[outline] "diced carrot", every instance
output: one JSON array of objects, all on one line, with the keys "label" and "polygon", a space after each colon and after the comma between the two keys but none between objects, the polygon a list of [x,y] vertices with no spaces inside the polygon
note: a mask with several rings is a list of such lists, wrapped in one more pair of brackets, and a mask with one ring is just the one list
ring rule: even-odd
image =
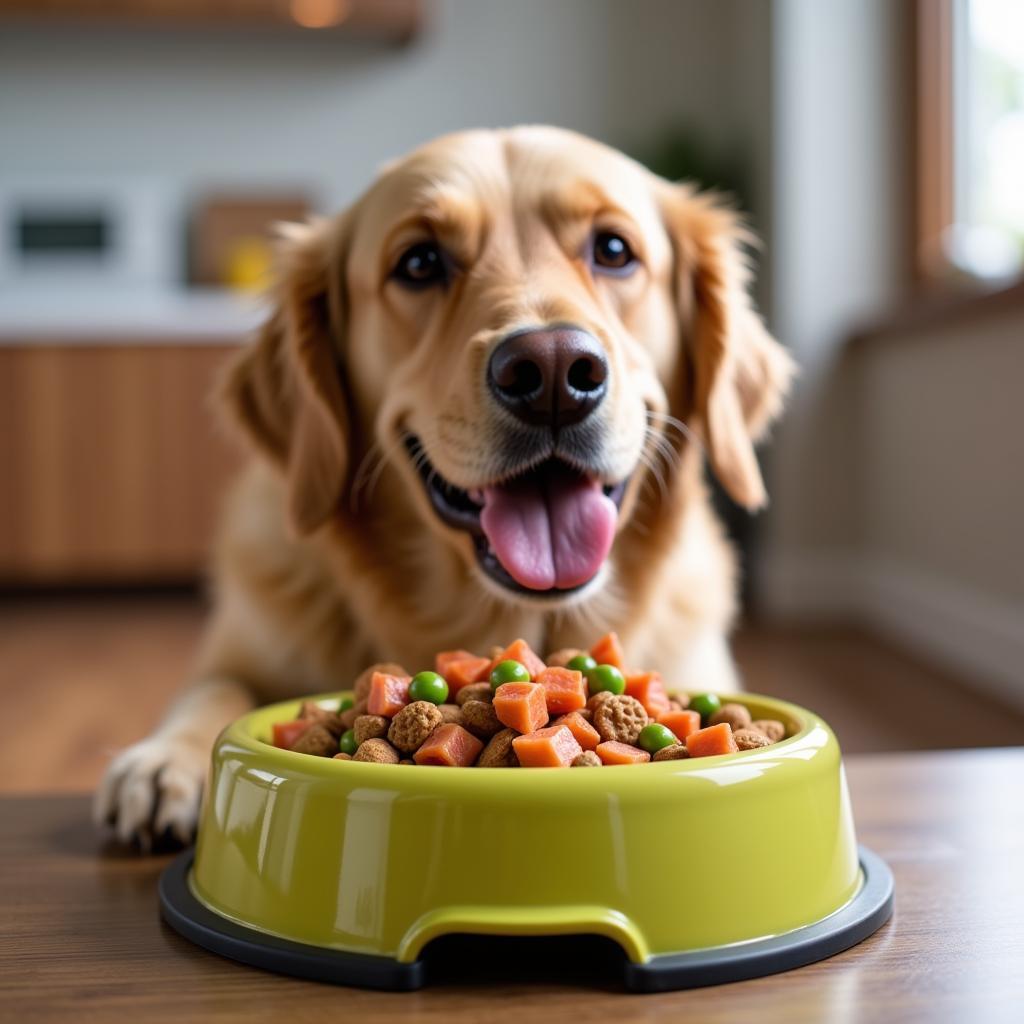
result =
[{"label": "diced carrot", "polygon": [[599,639],[590,651],[591,656],[600,664],[607,664],[615,666],[621,670],[625,669],[624,656],[620,640],[615,632],[609,632]]},{"label": "diced carrot", "polygon": [[701,725],[701,717],[697,711],[687,710],[673,711],[671,710],[660,715],[656,720],[670,729],[682,743],[688,736],[698,731]]},{"label": "diced carrot", "polygon": [[550,715],[563,714],[578,710],[587,704],[587,687],[582,672],[560,667],[547,667],[537,677],[536,681],[545,688],[547,708]]},{"label": "diced carrot", "polygon": [[367,709],[369,714],[393,717],[408,703],[408,692],[411,678],[396,676],[380,672],[374,672],[372,677]]},{"label": "diced carrot", "polygon": [[487,680],[490,670],[491,662],[489,658],[482,658],[471,655],[464,658],[448,661],[445,672],[439,672],[445,679],[449,686],[449,697],[453,698],[464,686]]},{"label": "diced carrot", "polygon": [[574,711],[555,720],[551,725],[564,725],[572,732],[577,741],[584,750],[594,750],[600,741],[599,732],[578,712]]},{"label": "diced carrot", "polygon": [[643,763],[651,760],[651,755],[647,751],[619,741],[606,741],[597,745],[596,752],[604,765],[622,765]]},{"label": "diced carrot", "polygon": [[302,734],[314,723],[312,719],[297,719],[289,721],[274,723],[272,727],[273,741],[274,746],[285,749],[290,749]]},{"label": "diced carrot", "polygon": [[545,728],[513,738],[512,744],[521,767],[569,767],[573,760],[583,752],[581,746],[567,727],[560,725]]},{"label": "diced carrot", "polygon": [[504,725],[521,733],[531,733],[546,725],[549,719],[546,700],[546,689],[537,683],[506,683],[497,688],[493,697],[493,706],[496,716]]},{"label": "diced carrot", "polygon": [[456,723],[449,723],[438,726],[412,756],[418,765],[431,765],[467,767],[472,765],[483,748],[483,742]]},{"label": "diced carrot", "polygon": [[738,748],[732,734],[731,726],[726,721],[697,731],[689,735],[686,740],[686,748],[691,757],[714,756],[736,752]]},{"label": "diced carrot", "polygon": [[459,649],[440,652],[435,655],[435,670],[438,674],[447,679],[448,669],[451,663],[477,657],[470,651]]},{"label": "diced carrot", "polygon": [[649,716],[658,721],[660,715],[670,710],[670,701],[659,674],[654,672],[647,672],[633,674],[626,676],[626,694],[635,698],[643,705]]},{"label": "diced carrot", "polygon": [[545,664],[523,639],[517,639],[490,662],[490,669],[492,669],[503,660],[514,660],[523,664],[530,673],[531,679],[536,680],[537,676],[546,668]]}]

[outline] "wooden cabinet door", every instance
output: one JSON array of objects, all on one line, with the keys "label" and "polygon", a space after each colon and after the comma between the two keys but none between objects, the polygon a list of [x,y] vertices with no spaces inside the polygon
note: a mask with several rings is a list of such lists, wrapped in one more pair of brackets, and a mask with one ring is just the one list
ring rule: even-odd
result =
[{"label": "wooden cabinet door", "polygon": [[0,584],[51,583],[159,582],[194,579],[204,567],[223,491],[238,460],[236,448],[218,425],[212,396],[218,373],[233,347],[225,344],[62,345],[58,343],[0,347]]}]

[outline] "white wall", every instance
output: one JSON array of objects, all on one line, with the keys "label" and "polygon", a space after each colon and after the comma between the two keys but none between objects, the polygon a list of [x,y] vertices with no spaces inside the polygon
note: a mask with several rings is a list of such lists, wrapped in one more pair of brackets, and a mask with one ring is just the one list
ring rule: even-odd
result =
[{"label": "white wall", "polygon": [[380,163],[439,133],[459,128],[543,121],[573,127],[616,144],[644,144],[669,121],[682,118],[721,148],[736,146],[736,110],[746,103],[748,68],[734,40],[744,0],[555,0],[440,0],[425,34],[404,50],[310,34],[130,29],[77,23],[0,29],[0,173],[157,177],[184,194],[199,187],[294,184],[308,186],[328,209],[345,203],[363,187]]}]

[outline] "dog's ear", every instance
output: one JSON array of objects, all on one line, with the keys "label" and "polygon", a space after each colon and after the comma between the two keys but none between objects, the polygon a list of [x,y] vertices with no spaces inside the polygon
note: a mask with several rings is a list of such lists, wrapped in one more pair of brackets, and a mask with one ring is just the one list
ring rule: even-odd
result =
[{"label": "dog's ear", "polygon": [[283,229],[272,314],[252,344],[229,367],[224,390],[227,404],[248,439],[286,473],[290,520],[298,534],[308,534],[324,523],[338,507],[348,469],[351,425],[341,359],[343,320],[342,302],[345,217],[338,220]]},{"label": "dog's ear", "polygon": [[663,206],[675,257],[675,283],[681,335],[693,380],[691,393],[692,409],[704,424],[709,456],[714,472],[732,499],[752,511],[765,505],[766,493],[753,446],[780,410],[795,369],[789,354],[768,334],[747,293],[748,271],[742,245],[752,240],[735,213],[711,196],[696,193],[687,186],[669,186]]}]

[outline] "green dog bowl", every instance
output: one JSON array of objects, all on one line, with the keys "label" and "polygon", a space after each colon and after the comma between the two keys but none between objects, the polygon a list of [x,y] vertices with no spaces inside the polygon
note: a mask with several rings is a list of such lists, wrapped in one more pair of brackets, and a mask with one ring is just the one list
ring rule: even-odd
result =
[{"label": "green dog bowl", "polygon": [[785,721],[790,737],[767,748],[714,757],[595,769],[469,769],[375,764],[313,757],[270,746],[271,724],[296,716],[300,701],[277,704],[247,714],[227,728],[216,742],[196,847],[171,864],[161,881],[162,912],[171,926],[204,947],[258,967],[350,985],[396,989],[418,988],[427,978],[425,947],[442,936],[603,936],[621,948],[625,987],[641,992],[674,989],[768,974],[830,956],[872,934],[892,913],[892,876],[882,861],[857,844],[838,742],[824,720],[793,704],[747,694],[728,698],[747,705],[754,717]]}]

